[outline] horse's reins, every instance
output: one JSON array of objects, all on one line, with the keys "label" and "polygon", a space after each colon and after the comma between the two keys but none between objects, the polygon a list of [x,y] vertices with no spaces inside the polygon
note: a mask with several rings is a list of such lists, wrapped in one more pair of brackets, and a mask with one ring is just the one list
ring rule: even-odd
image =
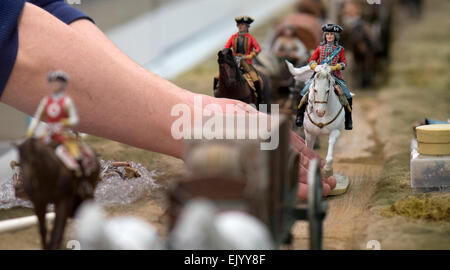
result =
[{"label": "horse's reins", "polygon": [[341,106],[341,108],[334,118],[328,122],[326,123],[317,123],[311,119],[310,114],[310,112],[307,112],[308,120],[309,118],[310,122],[317,126],[317,127],[322,128],[326,126],[327,126],[335,121],[341,112],[344,107],[345,106]]},{"label": "horse's reins", "polygon": [[[310,114],[312,112],[308,112],[308,109],[307,112],[307,116],[311,123],[318,127],[322,129],[323,127],[327,126],[335,121],[340,114],[344,106],[342,105],[340,109],[334,118],[326,123],[317,123],[311,119]],[[321,101],[316,100],[315,93],[313,103],[316,104],[328,104],[328,99],[329,95],[327,96],[327,100]],[[315,77],[313,82],[314,84],[315,86]]]}]

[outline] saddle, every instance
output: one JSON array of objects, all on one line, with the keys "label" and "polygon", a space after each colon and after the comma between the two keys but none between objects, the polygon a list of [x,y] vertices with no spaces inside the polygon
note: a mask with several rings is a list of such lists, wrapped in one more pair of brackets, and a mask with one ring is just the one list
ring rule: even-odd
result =
[{"label": "saddle", "polygon": [[[245,72],[245,71],[241,69],[241,73],[243,77],[246,81],[249,86],[252,90],[256,98],[257,96],[258,98],[257,88],[256,90],[255,82],[253,81],[251,76],[249,72]],[[258,79],[260,83],[260,87],[262,88],[262,82],[263,82],[262,78],[259,73],[256,70],[254,71],[257,75]],[[261,89],[260,89],[261,91],[263,90]]]},{"label": "saddle", "polygon": [[[69,152],[63,144],[57,145],[55,149],[55,154],[66,167],[70,170],[76,171],[79,170],[83,171],[85,177],[89,177],[93,173],[96,168],[96,157],[94,152],[83,142],[77,140],[77,144],[81,154],[81,162],[79,163]],[[79,167],[81,163],[82,168]]]},{"label": "saddle", "polygon": [[[248,84],[252,90],[256,93],[256,88],[254,83],[249,73],[244,73],[243,76]],[[261,81],[261,77],[258,75],[259,80]]]}]

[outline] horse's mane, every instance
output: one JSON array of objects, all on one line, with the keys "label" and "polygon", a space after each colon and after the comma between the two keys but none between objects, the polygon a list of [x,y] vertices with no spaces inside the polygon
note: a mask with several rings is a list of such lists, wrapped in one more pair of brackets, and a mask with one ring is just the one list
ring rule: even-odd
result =
[{"label": "horse's mane", "polygon": [[56,145],[52,143],[49,145],[47,145],[35,138],[30,138],[23,142],[19,147],[19,151],[21,155],[21,159],[25,157],[28,162],[34,163],[33,164],[45,162],[56,164],[58,160],[54,152]]},{"label": "horse's mane", "polygon": [[237,77],[235,78],[237,81],[238,82],[242,82],[244,79],[243,75],[242,75],[237,63],[236,62],[234,58],[233,54],[231,54],[232,58],[228,57],[230,54],[227,52],[232,50],[226,48],[222,50],[225,60],[224,63],[229,66],[235,70],[235,74],[237,74]]}]

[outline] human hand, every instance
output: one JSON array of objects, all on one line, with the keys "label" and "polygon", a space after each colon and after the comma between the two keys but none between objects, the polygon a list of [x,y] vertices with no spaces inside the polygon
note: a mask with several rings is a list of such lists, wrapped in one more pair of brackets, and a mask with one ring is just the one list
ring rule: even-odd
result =
[{"label": "human hand", "polygon": [[[320,162],[320,167],[323,168],[326,162],[316,153],[312,150],[306,147],[304,140],[300,136],[293,132],[291,132],[291,144],[297,152],[301,153],[299,179],[300,183],[297,195],[298,197],[303,199],[307,198],[309,186],[307,180],[308,175],[309,163],[312,159],[318,159]],[[328,196],[331,190],[335,188],[336,184],[336,179],[332,176],[328,178],[322,178],[323,196]]]},{"label": "human hand", "polygon": [[[320,163],[322,169],[325,165],[325,160],[312,150],[306,147],[305,141],[299,136],[295,133],[291,131],[291,144],[297,152],[301,153],[301,158],[299,166],[299,188],[297,194],[298,197],[303,199],[307,198],[308,194],[308,188],[307,177],[308,173],[309,163],[312,159],[318,159]],[[240,101],[229,99],[218,99],[208,96],[203,96],[203,106],[210,104],[216,104],[220,106],[224,111],[227,104],[233,104],[237,106],[242,107],[248,108],[247,104],[243,103]],[[332,175],[331,177],[322,179],[323,196],[328,196],[330,192],[336,185],[336,180]],[[254,109],[249,109],[246,113],[261,113]]]}]

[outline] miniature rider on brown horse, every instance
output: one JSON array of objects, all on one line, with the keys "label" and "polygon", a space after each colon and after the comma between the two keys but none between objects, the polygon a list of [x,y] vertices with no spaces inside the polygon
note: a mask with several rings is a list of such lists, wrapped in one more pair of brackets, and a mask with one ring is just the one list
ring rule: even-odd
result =
[{"label": "miniature rider on brown horse", "polygon": [[[244,75],[245,76],[249,76],[253,84],[256,92],[258,105],[262,103],[262,83],[258,74],[252,64],[252,59],[256,57],[261,50],[260,46],[256,40],[248,31],[250,24],[255,20],[248,16],[241,16],[235,18],[239,31],[230,37],[228,41],[225,46],[225,48],[232,49],[233,53],[240,68]],[[216,89],[219,80],[217,75],[214,79],[214,89]]]},{"label": "miniature rider on brown horse", "polygon": [[[45,133],[38,138],[47,144],[54,143],[64,146],[65,150],[64,152],[70,155],[69,159],[75,160],[77,164],[73,164],[72,167],[78,177],[82,176],[82,166],[81,164],[83,156],[75,136],[69,132],[70,128],[78,124],[79,119],[75,107],[71,98],[64,92],[69,79],[68,75],[62,71],[55,71],[50,74],[47,79],[49,84],[54,90],[53,94],[43,98],[28,129],[27,134],[28,138],[32,137],[37,126],[40,121],[46,121],[47,125]],[[72,162],[57,154],[65,164]]]}]

